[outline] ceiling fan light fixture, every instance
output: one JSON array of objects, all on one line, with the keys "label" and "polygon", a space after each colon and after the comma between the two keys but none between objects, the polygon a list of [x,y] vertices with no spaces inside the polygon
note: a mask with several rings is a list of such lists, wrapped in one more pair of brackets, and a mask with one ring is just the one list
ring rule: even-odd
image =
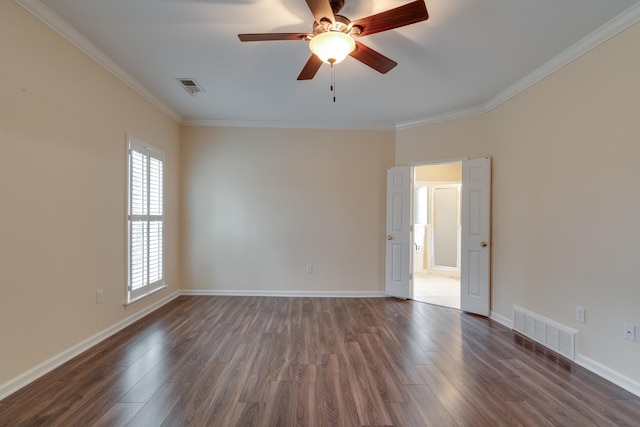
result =
[{"label": "ceiling fan light fixture", "polygon": [[351,36],[345,33],[333,31],[328,31],[323,33],[318,34],[311,39],[309,46],[310,50],[324,62],[330,64],[335,64],[340,62],[346,58],[355,48],[355,41]]}]

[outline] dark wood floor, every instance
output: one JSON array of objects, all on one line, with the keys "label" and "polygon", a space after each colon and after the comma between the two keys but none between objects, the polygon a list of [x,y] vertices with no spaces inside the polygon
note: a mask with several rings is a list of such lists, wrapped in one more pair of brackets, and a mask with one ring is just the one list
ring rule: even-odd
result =
[{"label": "dark wood floor", "polygon": [[490,320],[423,303],[380,298],[364,299],[235,297],[181,297],[0,402],[0,425],[5,426],[262,426],[421,426],[476,425],[579,426],[640,425],[640,399]]}]

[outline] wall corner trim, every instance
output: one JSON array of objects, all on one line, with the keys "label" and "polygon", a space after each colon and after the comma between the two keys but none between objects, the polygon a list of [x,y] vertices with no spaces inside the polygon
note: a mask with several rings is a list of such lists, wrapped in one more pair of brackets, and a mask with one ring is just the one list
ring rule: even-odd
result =
[{"label": "wall corner trim", "polygon": [[16,377],[0,385],[0,400],[1,400],[29,384],[104,340],[149,314],[180,296],[180,291],[175,291],[169,295],[102,331],[94,335],[23,373]]}]

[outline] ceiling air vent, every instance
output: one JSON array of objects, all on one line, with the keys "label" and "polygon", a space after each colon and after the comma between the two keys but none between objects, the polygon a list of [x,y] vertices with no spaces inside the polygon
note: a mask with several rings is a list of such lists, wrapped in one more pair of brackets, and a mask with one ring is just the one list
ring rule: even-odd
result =
[{"label": "ceiling air vent", "polygon": [[182,86],[190,95],[195,96],[199,93],[204,91],[200,85],[193,79],[189,78],[178,78],[177,80],[179,81]]}]

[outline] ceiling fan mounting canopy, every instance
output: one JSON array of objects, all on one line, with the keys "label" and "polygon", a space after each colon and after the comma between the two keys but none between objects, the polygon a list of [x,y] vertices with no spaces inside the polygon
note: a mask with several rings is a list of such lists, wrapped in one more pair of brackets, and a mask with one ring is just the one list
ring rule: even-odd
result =
[{"label": "ceiling fan mounting canopy", "polygon": [[345,3],[345,0],[330,0],[329,2],[334,15],[338,14],[339,12],[343,7]]},{"label": "ceiling fan mounting canopy", "polygon": [[[351,51],[345,54],[350,56],[381,73],[385,74],[397,65],[396,62],[368,47],[354,38],[386,31],[426,20],[429,17],[424,0],[415,0],[410,3],[386,11],[353,21],[338,13],[344,6],[346,0],[305,0],[314,17],[312,33],[265,33],[239,34],[239,39],[244,42],[259,41],[298,40],[313,41],[316,37],[323,35],[319,39],[326,39],[331,38],[324,33],[343,33],[336,37],[344,40],[353,46]],[[313,53],[308,60],[297,80],[308,80],[314,77],[323,62],[334,63],[340,61],[331,61],[319,58],[314,49],[314,45],[321,45],[320,40],[310,44]]]}]

